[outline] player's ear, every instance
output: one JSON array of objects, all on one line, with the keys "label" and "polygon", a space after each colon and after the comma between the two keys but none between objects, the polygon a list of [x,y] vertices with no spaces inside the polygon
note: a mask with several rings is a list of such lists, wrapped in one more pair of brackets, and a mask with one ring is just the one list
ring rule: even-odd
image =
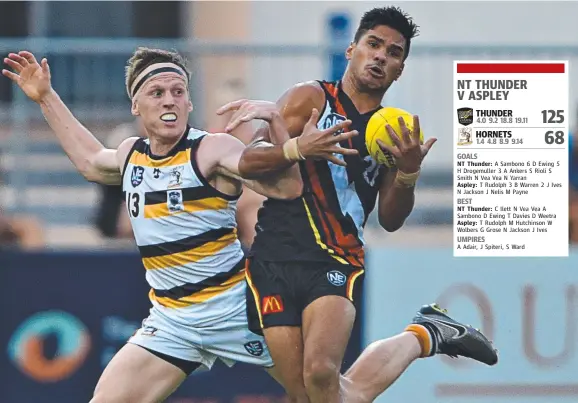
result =
[{"label": "player's ear", "polygon": [[188,105],[188,111],[191,112],[193,111],[193,105],[191,100],[189,98]]},{"label": "player's ear", "polygon": [[135,99],[133,99],[131,106],[131,112],[133,116],[140,116],[140,112],[139,112],[137,103]]},{"label": "player's ear", "polygon": [[396,82],[401,76],[403,72],[405,64],[403,62],[397,72],[395,79]]},{"label": "player's ear", "polygon": [[351,42],[349,46],[347,48],[345,52],[345,56],[347,60],[351,60],[353,51],[356,45],[354,42]]}]

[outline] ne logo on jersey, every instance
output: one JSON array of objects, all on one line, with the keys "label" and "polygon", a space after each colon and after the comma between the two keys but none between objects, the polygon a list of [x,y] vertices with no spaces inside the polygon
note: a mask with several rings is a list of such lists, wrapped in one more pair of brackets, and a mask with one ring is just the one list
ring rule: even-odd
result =
[{"label": "ne logo on jersey", "polygon": [[[339,114],[333,113],[331,113],[322,121],[320,129],[324,130],[330,128],[346,120],[346,117],[343,116]],[[340,132],[335,133],[335,135],[340,134],[344,131],[342,130],[338,131]]]},{"label": "ne logo on jersey", "polygon": [[141,184],[143,180],[144,168],[139,166],[134,166],[131,175],[131,183],[133,187],[136,187]]},{"label": "ne logo on jersey", "polygon": [[144,336],[154,336],[155,334],[158,330],[157,328],[150,326],[144,326],[141,331],[141,334]]},{"label": "ne logo on jersey", "polygon": [[250,341],[246,343],[245,342],[244,346],[247,352],[252,355],[255,356],[260,356],[262,355],[264,350],[263,345],[260,341]]},{"label": "ne logo on jersey", "polygon": [[327,273],[327,278],[330,283],[335,286],[340,287],[338,286],[343,286],[346,282],[347,277],[342,273],[341,272],[336,270],[331,271]]}]

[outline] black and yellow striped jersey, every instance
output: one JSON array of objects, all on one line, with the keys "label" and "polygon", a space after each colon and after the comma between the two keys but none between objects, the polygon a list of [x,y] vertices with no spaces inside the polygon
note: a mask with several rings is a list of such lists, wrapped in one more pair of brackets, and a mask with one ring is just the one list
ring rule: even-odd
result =
[{"label": "black and yellow striped jersey", "polygon": [[197,150],[202,140],[208,133],[188,127],[181,140],[167,156],[157,157],[151,153],[148,139],[138,139],[129,153],[123,173],[123,191],[135,238],[146,272],[146,278],[151,288],[149,296],[154,306],[172,315],[194,315],[198,322],[213,320],[222,314],[223,300],[244,296],[244,254],[237,236],[236,211],[238,196],[226,195],[210,185],[200,172],[196,160]]}]

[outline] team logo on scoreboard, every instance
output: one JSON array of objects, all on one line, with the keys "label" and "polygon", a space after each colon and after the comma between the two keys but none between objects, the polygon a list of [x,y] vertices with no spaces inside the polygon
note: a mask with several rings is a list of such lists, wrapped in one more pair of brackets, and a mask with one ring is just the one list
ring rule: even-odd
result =
[{"label": "team logo on scoreboard", "polygon": [[461,108],[457,109],[458,121],[461,125],[467,126],[473,123],[473,108],[469,108],[463,107],[465,108]]},{"label": "team logo on scoreboard", "polygon": [[457,145],[462,146],[464,146],[472,144],[472,129],[470,128],[461,128],[459,129],[458,130],[458,140]]}]

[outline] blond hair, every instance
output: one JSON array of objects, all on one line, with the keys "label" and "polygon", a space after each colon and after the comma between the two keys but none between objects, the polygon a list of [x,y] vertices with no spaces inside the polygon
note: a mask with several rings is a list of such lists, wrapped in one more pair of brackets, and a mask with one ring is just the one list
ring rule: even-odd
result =
[{"label": "blond hair", "polygon": [[150,65],[158,63],[173,63],[180,67],[186,72],[188,82],[190,79],[191,73],[187,66],[187,62],[185,58],[176,51],[169,51],[161,49],[148,48],[139,46],[128,60],[125,69],[125,85],[130,97],[130,89],[138,75]]}]

